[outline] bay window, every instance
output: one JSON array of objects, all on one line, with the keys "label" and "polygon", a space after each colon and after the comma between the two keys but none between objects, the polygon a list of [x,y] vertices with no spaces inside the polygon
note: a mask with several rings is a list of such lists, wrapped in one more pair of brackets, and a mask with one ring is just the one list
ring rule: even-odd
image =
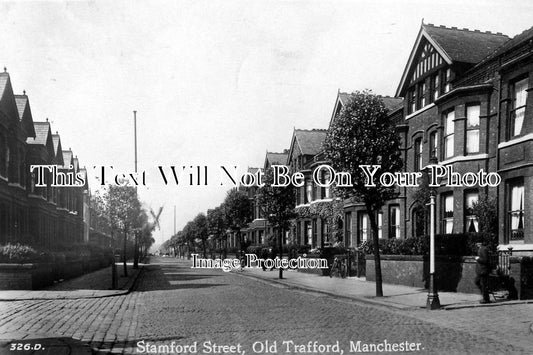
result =
[{"label": "bay window", "polygon": [[524,184],[522,178],[509,184],[508,190],[509,192],[508,211],[509,225],[509,231],[508,233],[510,240],[524,240]]},{"label": "bay window", "polygon": [[465,211],[464,213],[465,217],[465,232],[474,233],[479,231],[479,227],[478,220],[474,213],[473,208],[474,204],[478,202],[478,192],[476,191],[465,192],[465,201],[464,205]]},{"label": "bay window", "polygon": [[466,113],[466,154],[478,153],[480,144],[479,139],[480,109],[480,105],[471,105],[467,106]]},{"label": "bay window", "polygon": [[389,211],[389,238],[399,238],[400,236],[400,210],[399,206],[390,206]]},{"label": "bay window", "polygon": [[445,135],[444,139],[445,149],[445,158],[449,158],[454,156],[454,141],[455,121],[454,123],[455,117],[455,112],[452,108],[452,110],[445,114]]},{"label": "bay window", "polygon": [[442,234],[449,234],[453,233],[453,220],[454,204],[453,193],[446,194],[441,194],[442,204],[441,210],[442,212]]},{"label": "bay window", "polygon": [[524,78],[515,82],[511,85],[511,100],[510,123],[510,132],[509,136],[512,138],[521,134],[525,113],[525,109],[527,97],[528,78]]}]

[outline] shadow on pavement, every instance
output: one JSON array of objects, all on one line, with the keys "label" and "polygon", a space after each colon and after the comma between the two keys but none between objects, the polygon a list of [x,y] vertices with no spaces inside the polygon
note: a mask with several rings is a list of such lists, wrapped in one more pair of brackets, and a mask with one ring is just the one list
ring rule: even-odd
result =
[{"label": "shadow on pavement", "polygon": [[[144,267],[144,271],[137,283],[134,291],[174,290],[183,289],[194,289],[207,288],[221,286],[225,286],[225,284],[211,282],[209,281],[221,275],[211,274],[200,274],[177,272],[178,268],[174,268],[159,264],[149,264]],[[202,280],[202,282],[197,281]]]},{"label": "shadow on pavement", "polygon": [[186,281],[197,280],[215,277],[222,276],[220,275],[216,275],[196,274],[184,274],[172,273],[168,273],[163,271],[164,274],[168,280],[179,281]]},{"label": "shadow on pavement", "polygon": [[[43,289],[47,291],[63,291],[86,290],[112,290],[112,271],[111,267],[108,267],[80,276],[76,278],[57,283]],[[138,273],[139,269],[133,269],[133,265],[129,264],[127,265],[128,277],[124,276],[123,268],[122,264],[117,264],[117,279],[118,289],[123,289],[131,283]]]}]

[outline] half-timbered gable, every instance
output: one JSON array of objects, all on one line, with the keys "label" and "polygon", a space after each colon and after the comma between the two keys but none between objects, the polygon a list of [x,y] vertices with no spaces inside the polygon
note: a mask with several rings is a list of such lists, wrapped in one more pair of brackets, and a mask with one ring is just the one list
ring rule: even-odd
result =
[{"label": "half-timbered gable", "polygon": [[478,30],[459,29],[455,27],[449,28],[442,26],[435,26],[431,24],[422,24],[413,48],[410,55],[395,96],[406,98],[406,111],[408,115],[426,108],[441,96],[452,90],[455,80],[461,77],[466,71],[474,66],[503,44],[510,38],[500,33],[482,32]]}]

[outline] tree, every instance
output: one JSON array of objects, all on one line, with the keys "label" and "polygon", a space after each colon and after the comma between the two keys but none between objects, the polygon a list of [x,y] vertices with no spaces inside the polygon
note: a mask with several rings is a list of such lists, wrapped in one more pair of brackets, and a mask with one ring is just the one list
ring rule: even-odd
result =
[{"label": "tree", "polygon": [[497,234],[498,229],[497,206],[496,198],[486,195],[482,197],[477,201],[473,203],[472,210],[474,215],[478,218],[479,224],[479,231],[485,233]]},{"label": "tree", "polygon": [[202,244],[203,258],[207,258],[206,246],[208,235],[208,231],[207,218],[204,213],[199,213],[192,222],[193,224],[193,233],[195,241],[200,240],[201,246]]},{"label": "tree", "polygon": [[[224,206],[222,205],[210,210],[209,209],[207,214],[208,230],[209,234],[213,235],[216,241],[217,241],[221,244],[223,243],[223,239],[225,235],[226,227],[227,229],[226,221],[224,217]],[[223,258],[226,258],[225,251],[224,247],[224,254]]]},{"label": "tree", "polygon": [[[272,170],[270,169],[265,173],[264,180],[264,186],[260,188],[258,192],[259,202],[267,218],[268,222],[276,228],[278,233],[279,253],[281,259],[282,253],[282,236],[284,232],[290,225],[290,220],[295,217],[294,206],[295,208],[295,189],[293,185],[289,184],[284,187],[276,187],[272,186],[274,180]],[[282,268],[279,268],[279,278],[283,279],[283,273]]]},{"label": "tree", "polygon": [[182,231],[182,235],[185,243],[187,246],[188,252],[187,250],[188,258],[190,258],[191,252],[196,250],[195,241],[196,237],[195,234],[195,230],[193,221],[189,221],[185,226]]},{"label": "tree", "polygon": [[104,198],[108,209],[109,217],[110,221],[112,221],[112,228],[116,228],[123,233],[123,251],[122,255],[124,272],[124,276],[127,276],[126,253],[128,236],[130,232],[141,226],[139,217],[141,213],[141,204],[137,197],[137,192],[135,188],[130,186],[118,186],[110,185],[108,188]]},{"label": "tree", "polygon": [[[383,297],[378,232],[377,215],[387,200],[396,197],[395,187],[386,187],[379,183],[379,179],[382,173],[387,172],[394,173],[400,171],[403,164],[400,151],[400,139],[396,131],[394,123],[389,119],[387,111],[381,98],[368,91],[356,91],[350,97],[345,106],[333,121],[327,133],[324,145],[327,160],[331,162],[333,168],[337,171],[350,172],[353,186],[337,188],[336,193],[345,198],[354,198],[364,204],[369,217],[375,250],[376,296]],[[360,165],[380,165],[380,169],[375,173],[375,186],[366,186],[367,180]]]},{"label": "tree", "polygon": [[237,238],[239,241],[241,253],[245,248],[245,243],[241,239],[240,229],[245,227],[251,220],[251,203],[246,193],[235,188],[232,188],[227,194],[224,202],[225,210],[225,216],[227,225],[237,233]]},{"label": "tree", "polygon": [[106,202],[100,191],[96,190],[90,197],[91,223],[97,231],[104,233],[104,234],[111,233],[111,225],[110,221]]}]

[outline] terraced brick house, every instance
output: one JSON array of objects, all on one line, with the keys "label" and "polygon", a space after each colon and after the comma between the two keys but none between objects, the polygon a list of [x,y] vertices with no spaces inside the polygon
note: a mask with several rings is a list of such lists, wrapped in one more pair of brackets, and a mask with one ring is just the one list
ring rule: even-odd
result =
[{"label": "terraced brick house", "polygon": [[[406,98],[403,107],[404,116],[399,128],[402,138],[406,171],[420,171],[432,161],[452,169],[462,175],[469,172],[497,172],[503,180],[499,186],[443,187],[437,188],[437,233],[444,234],[479,231],[478,222],[471,209],[473,202],[478,201],[481,196],[488,195],[496,198],[498,211],[500,249],[511,246],[516,252],[529,253],[533,251],[533,102],[529,94],[533,86],[532,76],[533,28],[511,39],[503,34],[422,24],[396,92],[396,96]],[[405,237],[425,234],[427,226],[421,203],[414,194],[404,191],[404,203],[400,202],[400,217],[405,227]]]},{"label": "terraced brick house", "polygon": [[325,220],[318,215],[312,205],[318,204],[330,200],[329,193],[329,189],[320,189],[313,181],[312,174],[316,166],[321,163],[320,159],[323,159],[318,154],[322,152],[322,145],[326,136],[327,130],[323,129],[314,129],[310,130],[294,129],[291,141],[290,149],[288,150],[287,165],[290,167],[291,173],[299,172],[303,174],[304,178],[304,183],[302,187],[297,188],[296,197],[296,205],[295,210],[297,217],[294,222],[294,239],[292,242],[299,245],[306,245],[312,248],[323,247],[329,232],[329,228]]},{"label": "terraced brick house", "polygon": [[38,122],[33,120],[28,95],[14,95],[9,74],[5,70],[0,76],[0,245],[8,243],[19,243],[48,248],[80,242],[88,241],[89,222],[88,209],[83,207],[87,197],[88,185],[77,187],[51,187],[51,173],[45,171],[46,186],[36,186],[36,175],[30,171],[30,165],[57,165],[62,172],[77,173],[82,170],[77,159],[70,150],[63,151],[59,134],[53,134],[50,121]]}]

